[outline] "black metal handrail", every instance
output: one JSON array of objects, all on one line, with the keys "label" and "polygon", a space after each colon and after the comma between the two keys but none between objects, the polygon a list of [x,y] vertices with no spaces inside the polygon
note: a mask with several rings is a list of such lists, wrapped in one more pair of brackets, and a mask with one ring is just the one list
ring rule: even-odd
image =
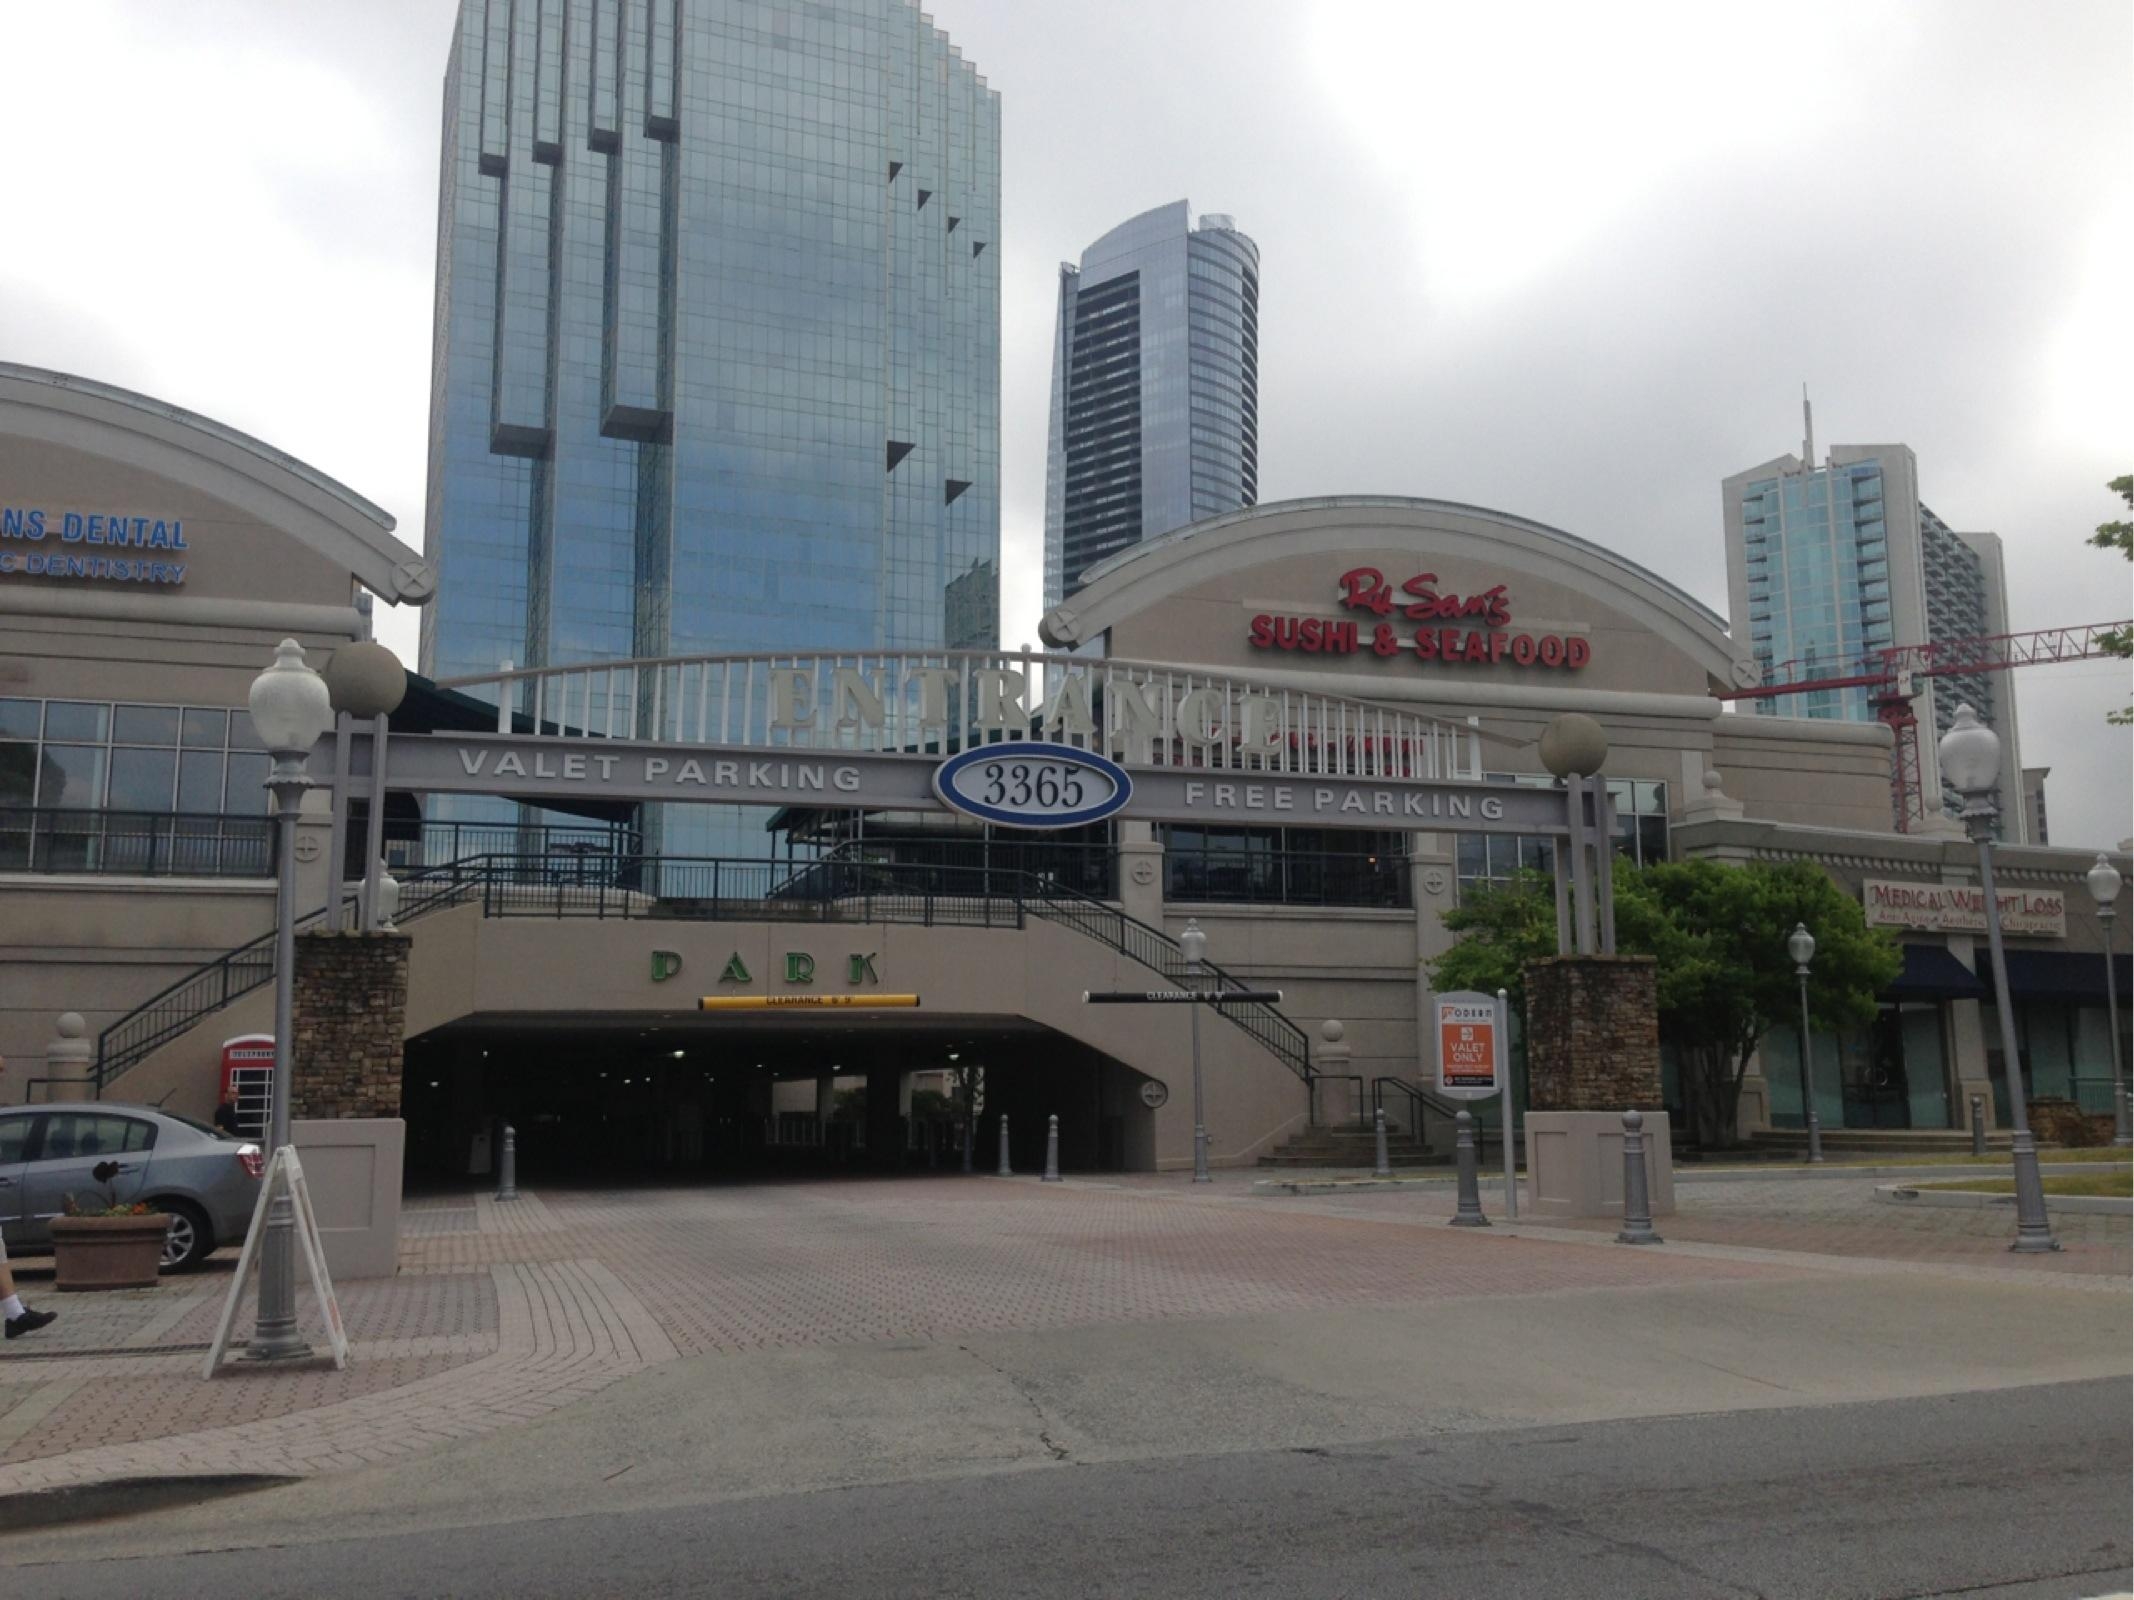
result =
[{"label": "black metal handrail", "polygon": [[[1192,976],[1179,943],[1165,932],[1129,916],[1120,909],[1055,882],[1038,881],[1029,902],[1046,918],[1082,932],[1183,987]],[[1217,1002],[1210,1008],[1282,1060],[1310,1086],[1318,1075],[1310,1060],[1308,1038],[1303,1029],[1266,1002]],[[1202,960],[1199,979],[1204,983],[1211,978],[1217,990],[1252,986],[1216,964]]]},{"label": "black metal handrail", "polygon": [[[689,920],[794,919],[1019,928],[1033,914],[1098,941],[1175,984],[1193,977],[1173,937],[1069,886],[1038,875],[1001,869],[832,858],[799,863],[621,854],[586,858],[499,852],[439,866],[403,887],[399,921],[479,895],[484,917],[522,916]],[[202,966],[127,1013],[98,1035],[97,1092],[160,1045],[273,978],[272,932]],[[1304,1031],[1265,1001],[1216,1002],[1210,1008],[1311,1083],[1315,1076]],[[1240,978],[1204,961],[1197,981],[1221,989],[1248,987]],[[322,907],[299,920],[306,927],[324,918]]]},{"label": "black metal handrail", "polygon": [[[270,931],[191,972],[132,1009],[99,1032],[94,1084],[98,1098],[106,1087],[163,1043],[188,1030],[198,1021],[273,980],[275,932]],[[396,918],[402,922],[469,895],[487,878],[460,873],[458,864],[404,886]],[[299,931],[324,920],[324,906],[297,919]]]},{"label": "black metal handrail", "polygon": [[1372,1124],[1366,1112],[1365,1078],[1359,1073],[1329,1073],[1322,1070],[1314,1073],[1310,1081],[1311,1089],[1310,1118],[1313,1125],[1320,1125],[1318,1098],[1319,1085],[1326,1083],[1346,1081],[1355,1084],[1356,1115],[1359,1127],[1368,1131]]},{"label": "black metal handrail", "polygon": [[140,877],[271,877],[274,873],[272,820],[260,815],[41,807],[0,807],[0,872]]},{"label": "black metal handrail", "polygon": [[1383,1109],[1387,1089],[1391,1089],[1406,1097],[1413,1113],[1413,1122],[1408,1130],[1419,1143],[1429,1144],[1427,1122],[1433,1114],[1448,1122],[1456,1116],[1458,1108],[1435,1096],[1431,1095],[1409,1080],[1388,1076],[1377,1076],[1371,1082],[1373,1112]]}]

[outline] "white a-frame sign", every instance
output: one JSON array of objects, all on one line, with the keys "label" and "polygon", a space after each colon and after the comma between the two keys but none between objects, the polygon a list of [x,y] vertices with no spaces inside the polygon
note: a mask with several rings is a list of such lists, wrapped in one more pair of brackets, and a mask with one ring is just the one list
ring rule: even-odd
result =
[{"label": "white a-frame sign", "polygon": [[338,1303],[325,1264],[318,1224],[298,1153],[292,1145],[276,1149],[268,1165],[242,1251],[202,1375],[213,1378],[225,1357],[244,1286],[261,1249],[269,1209],[278,1186],[287,1188],[295,1215],[294,1239],[312,1279],[322,1320],[326,1328],[336,1369],[346,1369],[349,1357],[349,1346]]}]

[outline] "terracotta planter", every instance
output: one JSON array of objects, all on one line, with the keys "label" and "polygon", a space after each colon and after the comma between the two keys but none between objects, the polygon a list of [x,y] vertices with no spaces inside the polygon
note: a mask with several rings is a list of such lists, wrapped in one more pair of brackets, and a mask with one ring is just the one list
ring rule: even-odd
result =
[{"label": "terracotta planter", "polygon": [[168,1216],[153,1213],[136,1216],[55,1218],[51,1225],[55,1264],[55,1287],[63,1291],[90,1291],[157,1286]]}]

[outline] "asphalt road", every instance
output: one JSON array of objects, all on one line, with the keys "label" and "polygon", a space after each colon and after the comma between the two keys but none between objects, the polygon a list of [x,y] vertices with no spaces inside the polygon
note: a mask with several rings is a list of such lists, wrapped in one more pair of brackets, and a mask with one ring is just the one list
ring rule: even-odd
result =
[{"label": "asphalt road", "polygon": [[1416,1437],[1365,1444],[1016,1469],[975,1478],[935,1479],[337,1540],[325,1519],[312,1537],[260,1547],[98,1561],[94,1525],[69,1531],[81,1559],[12,1568],[8,1592],[50,1600],[462,1597],[718,1597],[1279,1596],[1631,1597],[1635,1598],[1924,1596],[2087,1597],[2129,1588],[2130,1385],[2117,1379],[1932,1398]]}]

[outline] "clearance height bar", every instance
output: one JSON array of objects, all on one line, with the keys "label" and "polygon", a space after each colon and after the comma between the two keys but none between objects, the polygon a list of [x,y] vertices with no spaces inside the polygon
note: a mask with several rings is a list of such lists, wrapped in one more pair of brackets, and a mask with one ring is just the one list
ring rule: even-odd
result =
[{"label": "clearance height bar", "polygon": [[1276,1004],[1282,1000],[1282,990],[1233,989],[1221,991],[1083,992],[1084,1003],[1097,1004],[1201,1004],[1218,1005],[1230,1002],[1254,1002]]},{"label": "clearance height bar", "polygon": [[879,1009],[915,1008],[921,1004],[918,994],[826,994],[820,995],[707,996],[699,999],[699,1011],[759,1011],[781,1009],[819,1009],[824,1008]]}]

